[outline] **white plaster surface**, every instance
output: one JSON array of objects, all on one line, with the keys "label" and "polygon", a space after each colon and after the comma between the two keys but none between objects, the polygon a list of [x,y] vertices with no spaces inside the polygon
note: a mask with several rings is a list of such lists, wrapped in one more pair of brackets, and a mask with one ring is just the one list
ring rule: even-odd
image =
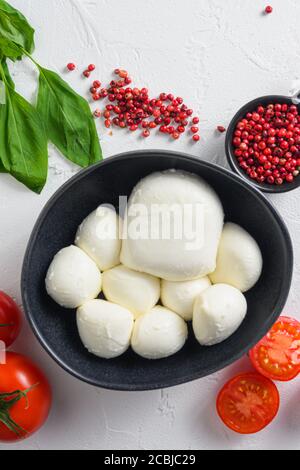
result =
[{"label": "white plaster surface", "polygon": [[[77,62],[80,72],[89,62],[95,62],[98,72],[92,76],[107,83],[114,68],[120,66],[129,70],[137,85],[147,85],[153,95],[163,91],[170,91],[183,97],[201,117],[202,143],[194,145],[185,137],[173,143],[162,136],[143,140],[136,135],[115,131],[112,135],[97,122],[105,157],[124,151],[145,148],[163,148],[188,152],[203,159],[225,165],[224,136],[214,132],[217,125],[227,125],[238,108],[250,99],[267,94],[287,94],[299,85],[300,75],[300,4],[298,0],[270,0],[275,12],[267,16],[262,14],[266,0],[162,0],[11,0],[12,4],[22,10],[36,29],[36,58],[43,64],[61,72],[74,88],[85,94],[89,84],[77,72],[66,74],[64,65],[70,61]],[[0,449],[259,449],[300,449],[300,378],[289,384],[279,385],[282,403],[278,419],[264,431],[254,436],[240,436],[226,429],[215,414],[215,395],[226,379],[235,373],[250,369],[247,357],[223,371],[201,380],[166,390],[134,393],[122,393],[98,389],[77,381],[62,370],[46,355],[26,324],[14,349],[32,356],[45,370],[53,384],[54,402],[51,415],[45,427],[33,437],[17,445],[0,445]],[[50,167],[48,183],[41,196],[34,195],[8,176],[0,175],[0,288],[13,295],[20,304],[20,274],[23,255],[33,225],[44,204],[57,188],[78,170],[50,148]],[[285,220],[293,238],[296,261],[292,288],[284,313],[300,318],[300,195],[299,190],[271,198]],[[34,101],[36,89],[36,74],[28,62],[15,64],[11,69],[18,88],[30,99]]]}]

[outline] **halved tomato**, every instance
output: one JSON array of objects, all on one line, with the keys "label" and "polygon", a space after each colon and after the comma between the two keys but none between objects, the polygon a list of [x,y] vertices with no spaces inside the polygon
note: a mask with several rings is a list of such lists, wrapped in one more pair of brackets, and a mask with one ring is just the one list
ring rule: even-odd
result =
[{"label": "halved tomato", "polygon": [[268,333],[249,353],[250,360],[258,372],[271,379],[281,381],[288,381],[294,379],[300,372],[300,323],[296,320],[292,318],[281,316]]},{"label": "halved tomato", "polygon": [[227,427],[236,432],[242,434],[250,434],[258,432],[264,428],[274,419],[278,412],[280,399],[276,385],[270,380],[256,373],[246,373],[237,376],[232,379],[223,387],[218,396],[217,401],[217,410],[221,419]]}]

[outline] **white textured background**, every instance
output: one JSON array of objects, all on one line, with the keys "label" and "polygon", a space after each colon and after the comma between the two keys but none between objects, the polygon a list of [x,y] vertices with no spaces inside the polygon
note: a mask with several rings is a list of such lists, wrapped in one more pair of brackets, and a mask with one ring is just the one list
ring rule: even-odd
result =
[{"label": "white textured background", "polygon": [[[204,159],[225,165],[224,136],[214,132],[217,125],[227,125],[238,108],[250,99],[267,94],[287,94],[300,84],[300,4],[298,0],[270,0],[275,12],[267,16],[262,14],[266,0],[142,0],[11,0],[12,4],[22,10],[36,30],[36,57],[39,62],[64,74],[66,79],[81,93],[86,93],[89,83],[76,72],[67,74],[64,70],[66,62],[75,61],[81,72],[91,61],[97,65],[97,72],[92,76],[106,82],[110,80],[112,71],[117,65],[128,70],[138,86],[148,86],[152,95],[166,90],[181,96],[201,116],[202,144],[192,145],[185,137],[174,143],[161,136],[142,140],[135,134],[115,131],[112,136],[98,123],[103,150],[106,157],[122,151],[145,148],[162,148],[186,151]],[[134,393],[115,392],[97,389],[76,380],[61,370],[44,352],[26,325],[14,349],[31,356],[44,368],[54,387],[54,405],[47,425],[36,435],[21,444],[11,447],[0,445],[0,449],[273,449],[300,448],[300,380],[279,386],[282,396],[282,406],[277,420],[258,435],[245,437],[234,434],[221,424],[215,414],[215,395],[226,379],[236,373],[250,368],[246,358],[225,370],[204,379],[166,390]],[[36,196],[7,176],[0,175],[0,287],[20,301],[20,273],[25,247],[36,218],[47,200],[59,186],[78,170],[50,149],[50,170],[48,183],[42,195]],[[293,238],[296,264],[292,289],[284,313],[300,318],[300,217],[299,190],[272,199],[285,220]],[[12,72],[18,87],[29,99],[34,100],[36,75],[28,61],[14,65]]]}]

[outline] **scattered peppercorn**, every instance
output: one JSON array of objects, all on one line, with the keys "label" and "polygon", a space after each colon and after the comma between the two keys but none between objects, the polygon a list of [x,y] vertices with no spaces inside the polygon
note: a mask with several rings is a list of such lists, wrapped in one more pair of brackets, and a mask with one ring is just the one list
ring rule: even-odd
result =
[{"label": "scattered peppercorn", "polygon": [[70,71],[74,71],[76,69],[76,65],[73,63],[68,63],[67,65],[67,69]]},{"label": "scattered peppercorn", "polygon": [[120,78],[127,78],[128,76],[128,72],[124,70],[120,70],[118,74]]},{"label": "scattered peppercorn", "polygon": [[266,14],[270,14],[274,11],[273,10],[272,6],[268,5],[267,7],[266,5],[265,12]]},{"label": "scattered peppercorn", "polygon": [[221,133],[222,133],[226,132],[226,128],[223,126],[219,125],[218,127],[217,125],[217,130]]},{"label": "scattered peppercorn", "polygon": [[101,112],[100,109],[96,109],[94,112],[94,116],[95,118],[99,118],[101,116]]},{"label": "scattered peppercorn", "polygon": [[94,64],[90,64],[90,66],[89,64],[87,70],[91,72],[95,70],[95,68],[96,68]]},{"label": "scattered peppercorn", "polygon": [[[182,97],[176,97],[171,93],[160,93],[158,98],[151,98],[146,87],[140,88],[128,86],[132,81],[127,71],[118,68],[113,71],[120,78],[111,80],[109,86],[100,89],[102,83],[98,80],[94,80],[91,86],[90,91],[92,98],[96,101],[107,98],[109,102],[105,107],[105,111],[96,110],[94,114],[97,117],[103,116],[104,124],[108,129],[112,125],[116,127],[126,128],[133,132],[140,128],[144,129],[141,135],[146,138],[150,136],[150,129],[155,129],[157,126],[160,133],[168,135],[175,140],[179,139],[181,135],[187,131],[187,126],[191,124],[190,130],[194,142],[198,142],[200,139],[198,126],[194,126],[200,122],[199,117],[192,117],[194,111],[185,105]],[[84,76],[90,77],[92,63],[84,72]]]}]

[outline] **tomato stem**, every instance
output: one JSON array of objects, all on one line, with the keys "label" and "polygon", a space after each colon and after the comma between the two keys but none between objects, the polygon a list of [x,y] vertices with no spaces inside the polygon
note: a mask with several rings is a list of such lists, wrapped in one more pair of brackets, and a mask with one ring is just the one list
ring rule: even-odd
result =
[{"label": "tomato stem", "polygon": [[25,398],[26,402],[26,406],[25,409],[28,409],[29,405],[28,398],[27,394],[40,384],[38,383],[23,391],[19,390],[7,393],[0,393],[0,420],[8,429],[16,434],[20,438],[25,436],[29,433],[12,419],[10,415],[10,410],[21,398]]}]

